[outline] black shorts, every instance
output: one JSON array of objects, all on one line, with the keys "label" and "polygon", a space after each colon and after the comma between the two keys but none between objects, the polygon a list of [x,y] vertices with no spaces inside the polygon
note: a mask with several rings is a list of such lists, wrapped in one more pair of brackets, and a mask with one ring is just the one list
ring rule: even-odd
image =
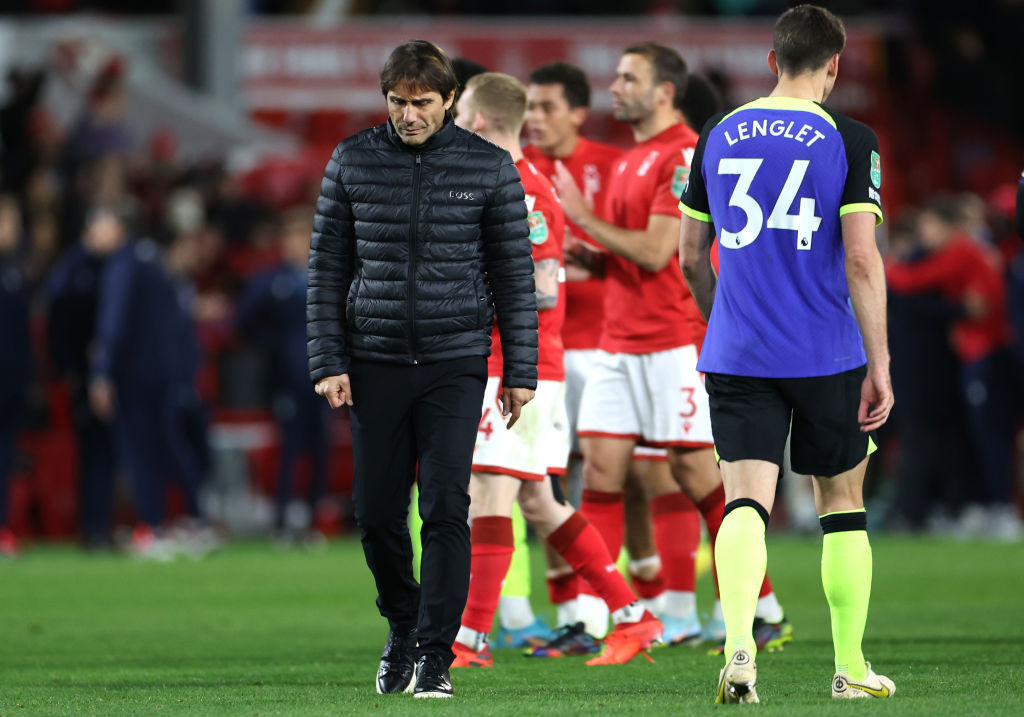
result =
[{"label": "black shorts", "polygon": [[785,379],[748,377],[708,373],[705,379],[716,451],[720,460],[733,461],[748,459],[764,460],[782,467],[786,440],[792,426],[790,461],[794,473],[830,477],[852,469],[874,450],[873,436],[860,430],[857,418],[862,383],[866,375],[866,365],[856,369],[829,376]]}]

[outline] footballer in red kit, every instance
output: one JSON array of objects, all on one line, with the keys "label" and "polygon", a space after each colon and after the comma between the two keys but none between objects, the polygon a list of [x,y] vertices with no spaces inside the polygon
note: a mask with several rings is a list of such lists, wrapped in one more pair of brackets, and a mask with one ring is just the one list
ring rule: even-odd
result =
[{"label": "footballer in red kit", "polygon": [[[699,543],[700,526],[695,507],[680,491],[668,469],[665,449],[636,446],[621,504],[625,517],[625,527],[616,503],[609,506],[608,521],[617,523],[629,555],[629,576],[643,603],[662,620],[665,627],[664,642],[676,644],[699,637],[695,619],[686,622],[672,616],[676,602],[691,604],[695,581],[695,557]],[[546,176],[555,176],[558,164],[566,168],[580,188],[585,202],[603,216],[611,173],[623,150],[579,136],[590,105],[591,86],[582,70],[562,61],[536,67],[529,76],[526,128],[530,144],[523,151]],[[582,497],[582,467],[576,429],[583,390],[597,360],[604,315],[605,249],[569,220],[565,247],[567,278],[565,288],[567,307],[563,334],[566,374],[566,403],[572,434],[572,450],[568,474],[561,480],[563,491],[576,506]],[[553,640],[530,651],[533,656],[552,657],[586,653],[608,630],[608,607],[549,553],[548,587],[550,599],[557,609],[560,632]],[[684,607],[682,617],[692,617],[693,609]]]},{"label": "footballer in red kit", "polygon": [[513,553],[512,506],[517,500],[525,519],[606,601],[617,624],[602,653],[587,664],[617,664],[629,661],[662,633],[662,623],[638,604],[635,595],[617,571],[599,532],[579,513],[557,497],[547,475],[553,471],[564,470],[568,455],[568,426],[565,414],[561,330],[565,304],[560,291],[563,276],[561,247],[564,222],[552,184],[523,157],[519,142],[526,106],[526,88],[516,79],[500,73],[485,73],[471,78],[459,99],[457,123],[506,150],[518,166],[524,183],[533,249],[539,330],[538,388],[530,410],[516,425],[506,427],[502,421],[488,422],[489,408],[495,417],[501,372],[500,357],[492,356],[470,481],[471,551],[471,576],[467,603],[453,649],[456,656],[452,668],[487,667],[494,665],[487,640]]}]

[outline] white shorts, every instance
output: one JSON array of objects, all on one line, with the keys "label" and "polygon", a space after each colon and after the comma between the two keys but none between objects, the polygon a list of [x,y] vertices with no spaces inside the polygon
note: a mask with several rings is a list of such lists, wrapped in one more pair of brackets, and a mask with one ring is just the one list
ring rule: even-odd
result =
[{"label": "white shorts", "polygon": [[[566,373],[566,408],[568,413],[571,436],[571,457],[582,458],[577,431],[580,405],[586,383],[600,357],[605,354],[597,349],[568,349],[563,353]],[[665,449],[639,445],[634,449],[633,460],[643,460],[664,461],[668,459]]]},{"label": "white shorts", "polygon": [[577,429],[579,436],[629,438],[645,446],[705,448],[713,445],[708,399],[702,376],[696,369],[697,351],[695,346],[690,345],[655,353],[635,355],[600,352],[595,365],[587,381],[581,403]]},{"label": "white shorts", "polygon": [[507,475],[526,480],[545,480],[548,474],[565,474],[569,453],[569,428],[565,404],[565,383],[560,381],[539,381],[534,399],[524,406],[519,419],[512,429],[507,429],[502,416],[498,390],[501,379],[489,376],[486,387],[482,413],[475,445],[472,471]]}]

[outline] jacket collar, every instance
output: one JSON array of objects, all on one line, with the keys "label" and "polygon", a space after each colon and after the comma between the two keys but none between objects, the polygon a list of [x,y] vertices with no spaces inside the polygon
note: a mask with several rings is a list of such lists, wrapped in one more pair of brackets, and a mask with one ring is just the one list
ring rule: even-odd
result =
[{"label": "jacket collar", "polygon": [[446,110],[443,126],[421,144],[416,146],[408,145],[401,140],[389,118],[386,123],[389,140],[395,145],[410,152],[415,152],[429,151],[447,145],[454,139],[457,130],[452,113]]}]

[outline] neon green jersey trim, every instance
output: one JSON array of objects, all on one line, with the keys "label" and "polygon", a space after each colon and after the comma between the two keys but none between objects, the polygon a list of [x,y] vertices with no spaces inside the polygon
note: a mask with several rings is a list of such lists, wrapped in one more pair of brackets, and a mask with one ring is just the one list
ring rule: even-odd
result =
[{"label": "neon green jersey trim", "polygon": [[691,208],[680,202],[678,206],[681,212],[693,218],[704,222],[711,223],[712,221],[710,214],[700,212]]},{"label": "neon green jersey trim", "polygon": [[882,210],[875,204],[868,202],[863,203],[857,203],[847,204],[840,207],[839,212],[840,217],[853,213],[862,212],[869,212],[876,215],[876,226],[880,225],[883,220]]},{"label": "neon green jersey trim", "polygon": [[867,456],[869,456],[876,452],[878,448],[872,437],[868,436],[869,441],[868,444]]},{"label": "neon green jersey trim", "polygon": [[722,121],[737,113],[749,109],[784,110],[809,112],[819,116],[828,122],[833,128],[837,128],[835,121],[821,106],[810,100],[800,98],[784,97],[761,97],[741,106],[723,117]]}]

